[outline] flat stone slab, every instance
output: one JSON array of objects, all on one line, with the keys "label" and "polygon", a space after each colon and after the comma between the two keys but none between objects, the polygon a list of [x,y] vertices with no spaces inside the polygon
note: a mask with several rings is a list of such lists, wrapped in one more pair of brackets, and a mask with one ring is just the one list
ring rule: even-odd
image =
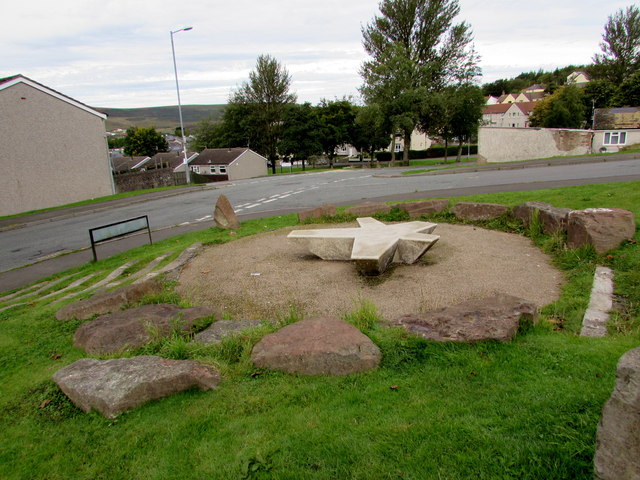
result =
[{"label": "flat stone slab", "polygon": [[192,332],[201,320],[215,314],[212,309],[200,306],[186,309],[170,304],[152,304],[101,316],[92,321],[84,323],[76,330],[73,340],[74,345],[91,354],[112,354],[139,347],[155,339],[170,335],[174,329],[184,333]]},{"label": "flat stone slab", "polygon": [[594,462],[595,478],[599,480],[635,480],[640,479],[640,348],[636,348],[624,354],[618,362],[616,375],[617,379],[614,390],[609,400],[605,403],[597,430],[596,447]]},{"label": "flat stone slab", "polygon": [[607,331],[606,324],[610,317],[609,312],[613,307],[613,293],[614,289],[613,280],[613,272],[609,267],[598,266],[595,271],[593,284],[590,297],[590,302],[584,316],[580,335],[591,337],[603,337],[607,335]]},{"label": "flat stone slab", "polygon": [[392,262],[410,264],[414,263],[430,248],[437,242],[440,237],[430,233],[438,226],[433,223],[418,221],[387,225],[370,217],[357,218],[360,228],[315,229],[311,230],[294,230],[288,235],[289,239],[304,246],[312,253],[325,260],[353,260],[360,272],[369,275],[377,275],[385,271]]},{"label": "flat stone slab", "polygon": [[165,397],[196,386],[202,390],[214,390],[220,381],[220,376],[214,368],[192,361],[170,360],[155,356],[139,356],[141,357],[113,359],[103,361],[87,358],[79,360],[55,373],[53,380],[74,404],[85,412],[95,409],[107,418],[115,418],[123,411],[131,409],[148,401]]},{"label": "flat stone slab", "polygon": [[287,326],[272,334],[266,335],[253,349],[251,359],[256,367],[267,368],[293,374],[316,375],[347,375],[377,368],[381,359],[381,353],[378,347],[365,335],[352,325],[334,317],[318,317],[301,321]]},{"label": "flat stone slab", "polygon": [[215,322],[206,329],[198,333],[194,338],[194,342],[206,344],[213,344],[220,343],[225,338],[245,329],[261,326],[263,321],[257,320],[243,320],[237,321],[221,320],[216,322]]},{"label": "flat stone slab", "polygon": [[478,300],[473,300],[421,314],[411,314],[400,317],[392,323],[419,337],[442,342],[450,341],[457,342],[473,342],[495,340],[506,342],[512,340],[522,324],[537,322],[537,307],[531,302],[515,297],[507,295],[499,295]]}]

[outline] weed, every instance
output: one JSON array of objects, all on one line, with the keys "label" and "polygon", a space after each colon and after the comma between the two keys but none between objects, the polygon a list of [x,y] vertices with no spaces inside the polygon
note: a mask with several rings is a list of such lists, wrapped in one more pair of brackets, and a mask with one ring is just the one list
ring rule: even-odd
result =
[{"label": "weed", "polygon": [[342,319],[358,328],[360,330],[364,332],[371,330],[380,324],[383,320],[378,311],[376,306],[370,301],[365,299],[360,298],[358,301],[354,300],[355,310],[342,316]]}]

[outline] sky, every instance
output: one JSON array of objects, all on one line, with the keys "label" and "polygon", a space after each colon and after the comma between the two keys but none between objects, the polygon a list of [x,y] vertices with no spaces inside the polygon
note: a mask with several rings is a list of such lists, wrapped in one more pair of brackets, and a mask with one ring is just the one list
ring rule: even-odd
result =
[{"label": "sky", "polygon": [[[130,108],[177,105],[170,32],[190,26],[193,30],[173,34],[182,105],[226,103],[231,93],[246,81],[259,55],[268,54],[276,58],[292,76],[292,90],[300,101],[316,104],[321,100],[352,96],[357,102],[362,79],[359,74],[360,67],[368,58],[362,44],[362,29],[379,13],[378,0],[190,0],[183,4],[174,0],[24,0],[10,2],[3,6],[3,26],[0,30],[0,77],[21,74],[92,107]],[[602,52],[599,45],[608,16],[633,3],[629,1],[601,0],[539,0],[533,3],[514,0],[459,0],[461,11],[457,20],[470,23],[483,74],[478,83],[487,83],[528,71],[591,63],[593,55]]]}]

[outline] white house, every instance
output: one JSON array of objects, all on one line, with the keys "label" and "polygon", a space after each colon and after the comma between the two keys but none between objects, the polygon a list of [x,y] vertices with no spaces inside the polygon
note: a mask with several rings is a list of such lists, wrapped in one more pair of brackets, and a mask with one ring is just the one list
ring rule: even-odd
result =
[{"label": "white house", "polygon": [[595,109],[593,129],[594,133],[593,144],[593,152],[616,152],[626,146],[640,143],[640,107],[624,107],[622,108],[605,108]]}]

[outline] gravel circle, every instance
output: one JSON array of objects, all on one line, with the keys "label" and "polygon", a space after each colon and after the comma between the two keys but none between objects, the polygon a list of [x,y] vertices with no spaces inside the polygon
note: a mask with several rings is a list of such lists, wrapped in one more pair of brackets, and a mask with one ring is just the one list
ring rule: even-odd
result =
[{"label": "gravel circle", "polygon": [[394,266],[378,277],[362,277],[351,262],[322,260],[285,238],[291,230],[306,228],[346,228],[357,224],[307,225],[288,228],[244,238],[220,245],[209,246],[182,270],[177,287],[178,293],[196,305],[205,305],[220,309],[234,319],[250,319],[271,320],[287,315],[292,305],[307,317],[328,315],[340,317],[358,307],[363,300],[372,302],[385,319],[392,320],[403,314],[424,312],[465,301],[502,293],[516,296],[533,302],[540,307],[557,300],[564,279],[562,273],[551,265],[550,257],[543,253],[526,237],[464,225],[439,224],[433,233],[440,235],[440,239],[416,264]]}]

